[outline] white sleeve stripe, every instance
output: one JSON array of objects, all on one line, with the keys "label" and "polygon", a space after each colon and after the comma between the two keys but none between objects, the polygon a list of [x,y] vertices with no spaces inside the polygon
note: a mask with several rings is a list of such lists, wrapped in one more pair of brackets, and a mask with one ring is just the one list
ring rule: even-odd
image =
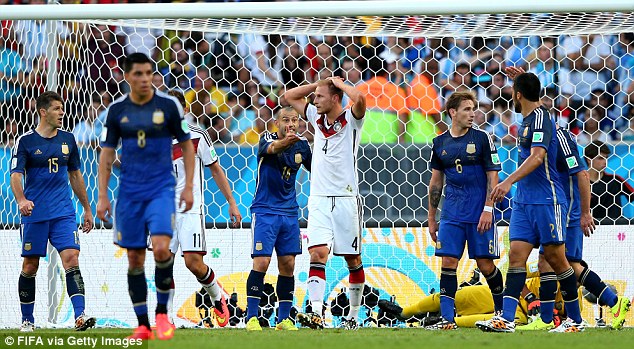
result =
[{"label": "white sleeve stripe", "polygon": [[543,114],[541,109],[539,107],[537,110],[536,108],[535,126],[536,129],[542,129],[543,123]]},{"label": "white sleeve stripe", "polygon": [[562,129],[561,129],[557,131],[557,137],[561,145],[561,147],[564,153],[564,155],[571,155],[572,153],[566,138],[564,134],[563,133]]},{"label": "white sleeve stripe", "polygon": [[211,139],[207,131],[201,129],[201,128],[193,126],[190,126],[190,131],[194,132],[201,135],[205,140],[210,147],[212,144]]},{"label": "white sleeve stripe", "polygon": [[497,152],[497,151],[492,138],[491,136],[487,134],[487,138],[489,142],[491,152]]}]

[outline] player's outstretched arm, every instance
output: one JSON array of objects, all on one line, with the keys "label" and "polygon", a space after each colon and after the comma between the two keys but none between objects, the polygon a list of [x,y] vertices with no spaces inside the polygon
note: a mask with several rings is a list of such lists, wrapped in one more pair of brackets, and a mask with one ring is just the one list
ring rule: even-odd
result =
[{"label": "player's outstretched arm", "polygon": [[312,83],[310,84],[302,85],[286,91],[284,94],[284,97],[289,104],[301,115],[303,115],[305,106],[307,102],[306,99],[307,96],[314,92],[317,87],[317,83]]},{"label": "player's outstretched arm", "polygon": [[180,197],[179,206],[181,206],[184,202],[185,206],[183,212],[187,212],[192,208],[193,204],[193,180],[195,168],[195,154],[193,144],[191,140],[188,139],[178,144],[182,148],[185,171],[185,187],[182,192]]},{"label": "player's outstretched arm", "polygon": [[591,197],[591,186],[588,172],[584,170],[575,174],[578,180],[578,184],[579,188],[581,205],[581,227],[583,232],[585,236],[589,236],[593,233],[595,229],[595,225],[594,220],[592,216],[590,207]]},{"label": "player's outstretched arm", "polygon": [[18,203],[19,210],[22,215],[26,216],[30,216],[34,207],[34,203],[26,198],[24,194],[23,187],[23,174],[18,172],[11,173],[10,182],[11,188]]},{"label": "player's outstretched arm", "polygon": [[109,222],[112,211],[111,205],[108,194],[108,185],[112,170],[112,166],[115,159],[115,149],[110,147],[103,147],[100,155],[98,173],[98,193],[97,216],[102,222]]},{"label": "player's outstretched arm", "polygon": [[437,240],[438,222],[437,224],[436,218],[437,210],[441,199],[443,187],[444,177],[444,173],[441,171],[433,169],[432,172],[432,176],[430,180],[429,187],[428,202],[429,200],[428,211],[428,229],[431,237],[434,242],[438,241]]},{"label": "player's outstretched arm", "polygon": [[342,78],[338,77],[330,77],[326,80],[331,80],[335,86],[343,91],[349,98],[353,104],[351,107],[353,114],[356,119],[361,119],[365,116],[366,106],[366,100],[365,96],[361,91],[357,90],[354,86],[346,84]]},{"label": "player's outstretched arm", "polygon": [[79,169],[74,171],[68,171],[69,179],[73,192],[80,202],[84,210],[84,215],[82,227],[82,231],[85,233],[89,233],[93,227],[94,220],[87,194],[84,179]]},{"label": "player's outstretched arm", "polygon": [[513,173],[502,182],[495,186],[491,194],[491,199],[496,202],[501,202],[508,192],[513,184],[522,179],[539,167],[545,161],[546,149],[539,147],[532,147],[529,157],[524,161],[520,167],[516,169]]},{"label": "player's outstretched arm", "polygon": [[287,125],[286,130],[286,134],[285,138],[276,140],[270,143],[266,149],[267,154],[277,154],[282,152],[287,149],[300,140],[299,136],[295,133],[290,131],[290,129]]},{"label": "player's outstretched arm", "polygon": [[229,183],[224,170],[217,160],[214,164],[209,165],[213,178],[221,192],[227,201],[229,205],[229,213],[233,228],[239,228],[241,223],[242,219],[241,213],[238,208],[234,196],[233,198],[231,187]]}]

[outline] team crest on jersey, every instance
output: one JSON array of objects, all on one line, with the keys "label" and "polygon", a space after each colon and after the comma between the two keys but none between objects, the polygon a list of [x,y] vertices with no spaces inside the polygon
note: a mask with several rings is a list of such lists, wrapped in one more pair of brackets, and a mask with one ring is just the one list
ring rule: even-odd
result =
[{"label": "team crest on jersey", "polygon": [[124,116],[120,121],[120,123],[128,123],[129,121],[128,117],[126,116]]},{"label": "team crest on jersey", "polygon": [[25,251],[30,251],[32,248],[32,244],[30,243],[25,243],[24,248]]},{"label": "team crest on jersey", "polygon": [[69,154],[69,148],[67,144],[65,143],[64,142],[61,146],[61,150],[63,154]]},{"label": "team crest on jersey", "polygon": [[467,144],[466,151],[468,154],[472,154],[476,153],[476,148],[475,144],[471,143],[469,144]]},{"label": "team crest on jersey", "polygon": [[333,127],[334,131],[338,132],[342,129],[342,125],[340,121],[338,120],[334,123]]},{"label": "team crest on jersey", "polygon": [[436,249],[441,249],[442,247],[441,243],[442,242],[438,241],[436,243]]},{"label": "team crest on jersey", "polygon": [[153,113],[152,118],[152,122],[155,124],[163,124],[164,122],[164,114],[162,110],[158,109]]},{"label": "team crest on jersey", "polygon": [[255,248],[257,251],[261,251],[263,248],[263,244],[260,242],[256,242],[255,247]]},{"label": "team crest on jersey", "polygon": [[295,163],[300,164],[302,161],[302,157],[301,153],[296,153],[294,157]]},{"label": "team crest on jersey", "polygon": [[528,134],[528,128],[527,126],[524,130],[523,135],[523,137],[526,137]]}]

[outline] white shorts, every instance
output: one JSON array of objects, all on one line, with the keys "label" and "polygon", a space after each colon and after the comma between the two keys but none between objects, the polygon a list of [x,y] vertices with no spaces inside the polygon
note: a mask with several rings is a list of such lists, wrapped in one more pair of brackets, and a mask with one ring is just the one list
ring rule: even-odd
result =
[{"label": "white shorts", "polygon": [[170,251],[174,254],[176,254],[180,245],[181,255],[185,252],[192,252],[204,255],[207,254],[203,215],[199,214],[181,213],[176,213],[175,229],[170,246]]},{"label": "white shorts", "polygon": [[310,196],[308,202],[309,213],[308,218],[307,232],[308,238],[308,248],[322,245],[326,245],[332,250],[335,255],[361,255],[362,225],[362,206],[359,198],[351,197]]}]

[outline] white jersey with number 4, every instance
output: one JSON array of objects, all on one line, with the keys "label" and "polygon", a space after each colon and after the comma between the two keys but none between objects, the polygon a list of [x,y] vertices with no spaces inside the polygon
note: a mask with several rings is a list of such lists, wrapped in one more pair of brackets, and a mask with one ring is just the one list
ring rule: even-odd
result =
[{"label": "white jersey with number 4", "polygon": [[[194,147],[195,157],[195,167],[193,183],[193,192],[194,202],[191,210],[186,213],[197,214],[202,213],[203,201],[203,177],[204,167],[211,165],[218,160],[218,157],[207,132],[196,126],[190,124],[191,138]],[[184,161],[181,148],[175,138],[173,141],[173,165],[177,183],[175,188],[176,198],[177,212],[182,212],[183,208],[179,207],[180,195],[185,186],[185,172]]]},{"label": "white jersey with number 4", "polygon": [[304,115],[313,126],[315,130],[310,189],[310,196],[347,196],[354,197],[358,195],[358,179],[356,158],[364,119],[357,120],[350,109],[344,109],[342,113],[333,124],[329,124],[326,115],[319,115],[315,106],[307,103],[305,109]]}]

